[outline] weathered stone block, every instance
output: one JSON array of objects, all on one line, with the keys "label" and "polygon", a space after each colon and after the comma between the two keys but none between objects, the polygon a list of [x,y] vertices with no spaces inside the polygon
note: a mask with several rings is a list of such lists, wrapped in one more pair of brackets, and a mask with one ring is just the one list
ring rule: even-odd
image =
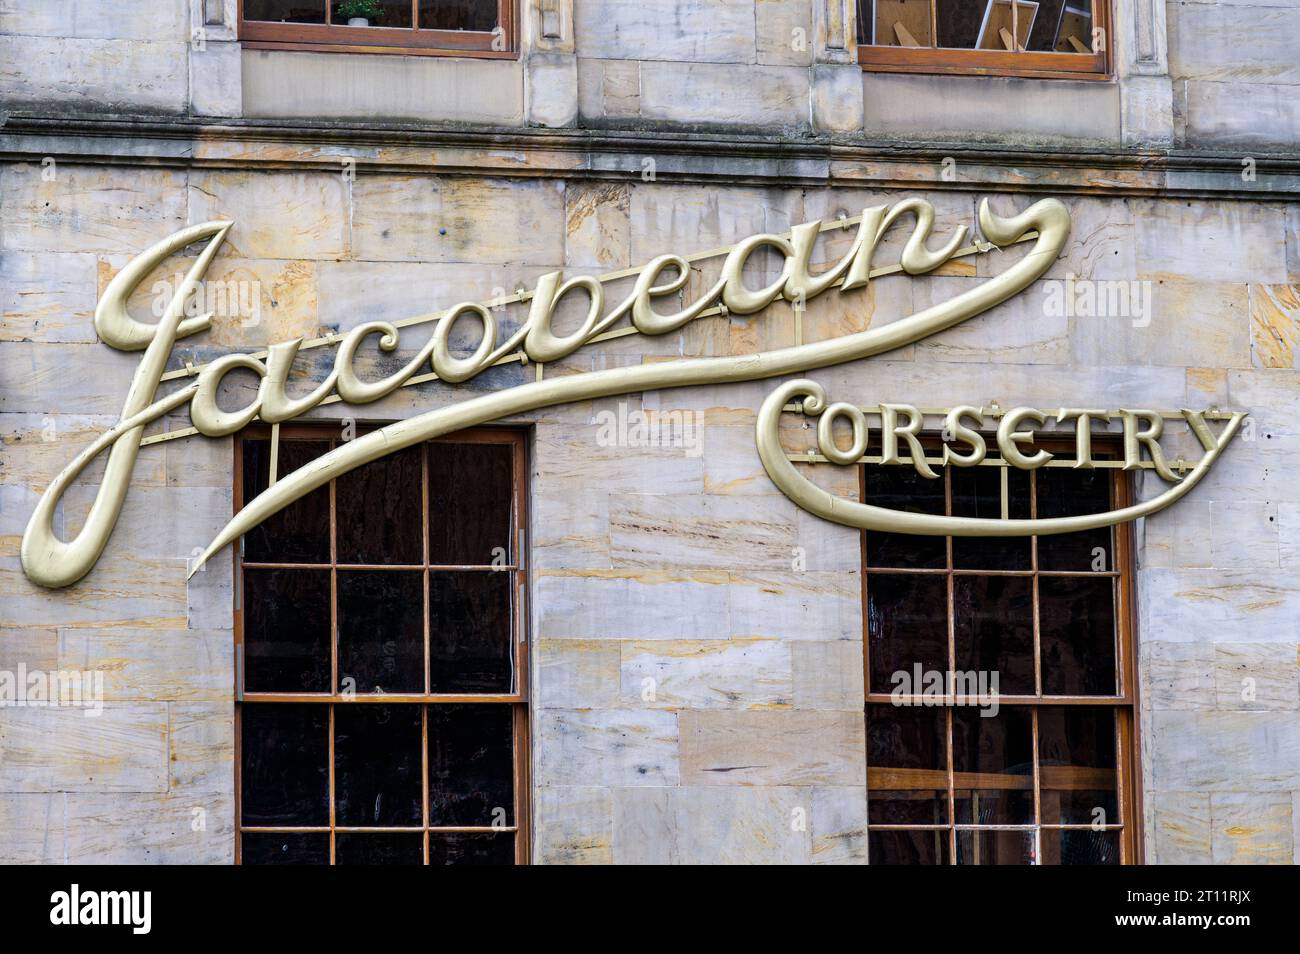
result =
[{"label": "weathered stone block", "polygon": [[252,175],[244,171],[192,171],[189,192],[189,223],[194,224],[214,220],[231,220],[235,222],[222,249],[228,255],[246,258],[281,259],[286,258],[339,259],[348,255],[347,184],[341,166],[339,173],[313,172]]},{"label": "weathered stone block", "polygon": [[504,180],[361,175],[353,184],[352,235],[356,259],[388,261],[478,262],[500,266],[525,263],[561,266],[564,261],[564,183],[553,180],[508,181]]},{"label": "weathered stone block", "polygon": [[728,599],[726,574],[704,571],[689,575],[618,570],[600,571],[543,571],[535,580],[539,636],[557,638],[699,639],[725,639],[728,635]]},{"label": "weathered stone block", "polygon": [[0,792],[164,792],[168,789],[167,752],[168,719],[166,703],[106,704],[99,715],[88,715],[93,709],[66,707],[38,707],[16,708],[7,711],[0,737]]},{"label": "weathered stone block", "polygon": [[536,784],[540,786],[675,786],[679,783],[678,718],[676,713],[646,710],[579,710],[541,709],[534,714]]},{"label": "weathered stone block", "polygon": [[20,163],[0,165],[0,218],[4,223],[0,244],[4,249],[38,252],[139,252],[185,225],[186,175],[183,171],[155,168],[78,165],[71,163],[41,166]]},{"label": "weathered stone block", "polygon": [[607,865],[613,863],[613,794],[609,789],[577,786],[547,787],[535,788],[534,796],[535,862],[543,864],[592,864]]},{"label": "weathered stone block", "polygon": [[755,6],[743,0],[674,0],[658,5],[648,5],[635,0],[599,0],[595,2],[574,4],[575,37],[579,54],[585,57],[599,57],[617,60],[633,59],[720,63],[753,63],[755,59]]},{"label": "weathered stone block", "polygon": [[863,785],[865,781],[865,729],[861,712],[814,712],[797,710],[761,712],[684,710],[678,716],[681,728],[681,774],[684,785]]},{"label": "weathered stone block", "polygon": [[1297,657],[1297,645],[1285,643],[1220,642],[1214,646],[1214,672],[1217,707],[1221,709],[1261,709],[1294,710],[1300,707],[1300,662]]},{"label": "weathered stone block", "polygon": [[809,811],[809,789],[783,786],[724,789],[706,786],[677,788],[623,788],[614,792],[614,862],[620,864],[673,864],[808,863],[810,856],[810,840],[806,822]]},{"label": "weathered stone block", "polygon": [[1294,860],[1294,841],[1291,797],[1289,793],[1218,792],[1210,794],[1210,806],[1212,829],[1212,856],[1215,864],[1291,864]]},{"label": "weathered stone block", "polygon": [[537,704],[543,708],[593,709],[617,707],[620,693],[620,642],[615,640],[544,639],[537,642],[535,658],[537,662],[536,691]]},{"label": "weathered stone block", "polygon": [[1152,818],[1150,847],[1148,851],[1148,861],[1157,864],[1211,864],[1211,807],[1209,793],[1194,792],[1158,791],[1149,793],[1147,797]]},{"label": "weathered stone block", "polygon": [[773,639],[747,639],[741,640],[665,641],[623,642],[621,652],[621,698],[624,705],[674,709],[760,709],[789,707],[793,698],[790,643]]}]

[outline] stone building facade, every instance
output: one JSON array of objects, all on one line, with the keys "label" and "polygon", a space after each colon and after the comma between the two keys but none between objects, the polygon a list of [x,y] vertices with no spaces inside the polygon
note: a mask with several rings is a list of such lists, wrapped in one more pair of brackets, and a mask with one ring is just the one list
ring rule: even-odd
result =
[{"label": "stone building facade", "polygon": [[[838,401],[1247,410],[1252,424],[1190,496],[1133,528],[1140,857],[1149,862],[1292,863],[1300,850],[1300,168],[1300,9],[1282,0],[1114,3],[1108,75],[1099,80],[873,71],[857,62],[859,5],[842,0],[519,0],[511,55],[489,58],[263,49],[241,41],[237,0],[11,1],[0,6],[0,435],[0,670],[103,672],[103,715],[37,705],[0,710],[0,861],[231,863],[236,847],[236,568],[226,552],[186,580],[187,563],[229,522],[235,503],[235,439],[186,438],[143,447],[118,524],[97,566],[74,586],[50,591],[24,577],[19,541],[43,491],[75,454],[116,423],[140,357],[102,344],[91,319],[109,280],[136,254],[190,224],[235,222],[207,277],[245,296],[238,314],[218,309],[210,331],[178,343],[171,367],[512,293],[551,271],[599,275],[920,196],[935,207],[935,241],[976,222],[981,199],[1005,216],[1052,196],[1069,208],[1073,231],[1058,261],[1024,293],[957,327],[880,356],[809,373]],[[868,861],[861,534],[804,513],[771,484],[754,447],[755,416],[774,381],[644,391],[507,417],[527,434],[528,859],[537,863]],[[798,315],[783,301],[756,315],[715,314],[662,337],[630,336],[586,347],[543,371],[548,377],[706,356],[753,354],[879,327],[973,288],[1018,259],[1014,248],[953,259],[928,276],[885,275],[854,299],[826,294]],[[367,426],[534,379],[532,364],[509,364],[461,385],[424,384],[364,406],[321,405],[303,420]],[[1137,282],[1150,294],[1148,320],[1045,309],[1052,283]],[[639,412],[698,423],[699,448],[605,445],[599,422]],[[57,527],[68,539],[86,516],[105,468],[101,457],[64,497]],[[846,497],[858,494],[854,473],[818,464],[818,479]],[[143,316],[159,292],[149,279],[132,301]],[[877,263],[897,262],[903,232],[888,237]],[[707,288],[717,264],[702,264],[687,290]]]}]

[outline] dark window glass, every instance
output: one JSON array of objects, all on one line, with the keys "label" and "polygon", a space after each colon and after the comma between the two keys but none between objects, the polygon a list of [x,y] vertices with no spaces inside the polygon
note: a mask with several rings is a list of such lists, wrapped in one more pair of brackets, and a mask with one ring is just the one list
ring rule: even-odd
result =
[{"label": "dark window glass", "polygon": [[1042,708],[1039,713],[1040,797],[1043,824],[1118,824],[1115,712],[1106,707],[1055,706]]},{"label": "dark window glass", "polygon": [[[1008,476],[1009,517],[1017,519],[1030,518],[1030,474],[1019,469],[987,466],[965,468],[951,467],[952,514],[956,516],[998,519],[1002,517],[1001,473],[1005,470]],[[1026,570],[1031,567],[1031,543],[1029,537],[953,537],[953,567],[961,569]]]},{"label": "dark window glass", "polygon": [[340,564],[395,564],[420,565],[423,561],[421,447],[414,447],[358,468],[339,477],[336,488],[337,528],[337,559]]},{"label": "dark window glass", "polygon": [[268,705],[250,704],[241,708],[241,812],[243,825],[255,827],[300,827],[328,825],[328,761],[329,727],[327,706],[314,704]]},{"label": "dark window glass", "polygon": [[1042,829],[1043,864],[1078,865],[1116,865],[1121,864],[1120,835],[1118,831],[1099,831],[1088,829],[1060,830]]},{"label": "dark window glass", "polygon": [[514,447],[505,444],[437,442],[429,445],[429,512],[430,564],[435,566],[502,565],[512,560],[512,512],[514,468]]},{"label": "dark window glass", "polygon": [[[891,692],[899,685],[900,673],[915,683],[914,668],[919,665],[922,671],[948,672],[947,583],[942,575],[871,573],[867,581],[867,627],[872,692]],[[913,694],[919,694],[921,689],[913,687]]]},{"label": "dark window glass", "polygon": [[407,0],[377,0],[380,11],[378,16],[369,18],[369,24],[352,24],[350,18],[340,14],[340,0],[334,0],[331,15],[332,24],[395,28],[412,28],[411,3]]},{"label": "dark window glass", "polygon": [[423,693],[424,643],[423,574],[419,571],[340,570],[337,575],[338,601],[337,617],[340,691],[351,689],[358,693]]},{"label": "dark window glass", "polygon": [[491,32],[498,24],[498,6],[496,0],[419,0],[419,24],[421,29],[456,30]]},{"label": "dark window glass", "polygon": [[956,834],[957,864],[964,865],[1030,865],[1035,863],[1035,835],[1034,831],[1000,830],[958,830]]},{"label": "dark window glass", "polygon": [[987,709],[960,707],[953,709],[953,760],[957,824],[1032,824],[1034,820],[1032,715],[1028,709],[1003,707],[994,715]]},{"label": "dark window glass", "polygon": [[330,574],[328,569],[269,569],[246,569],[243,576],[244,624],[244,687],[247,692],[328,692],[330,688]]},{"label": "dark window glass", "polygon": [[300,23],[325,23],[325,4],[324,0],[244,0],[244,16],[245,20]]},{"label": "dark window glass", "polygon": [[476,827],[513,825],[513,712],[510,706],[485,704],[431,706],[428,710],[430,823],[437,826]]},{"label": "dark window glass", "polygon": [[[423,864],[514,863],[521,822],[516,816],[516,722],[524,706],[515,702],[477,705],[430,703],[423,694],[511,694],[517,686],[514,605],[520,575],[510,551],[516,523],[516,440],[494,443],[465,440],[417,446],[336,477],[278,529],[245,538],[257,560],[245,557],[239,579],[242,684],[247,695],[240,705],[240,858],[251,864]],[[245,452],[238,504],[268,486],[269,442],[250,438],[240,443]],[[288,438],[281,442],[280,473],[316,459],[331,443]],[[325,832],[268,833],[273,827],[326,828]],[[327,698],[318,704],[278,697]],[[428,492],[431,482],[439,503],[430,508]],[[436,567],[426,558],[432,534]],[[452,830],[486,828],[483,836]]]},{"label": "dark window glass", "polygon": [[956,668],[961,673],[975,673],[977,679],[985,679],[983,691],[1009,695],[1034,695],[1036,691],[1034,668],[1033,607],[1033,580],[1029,577],[993,576],[953,576],[953,604]]},{"label": "dark window glass", "polygon": [[[910,465],[866,466],[865,503],[896,511],[943,515],[945,511],[945,488],[943,479],[928,479],[922,476]],[[925,568],[932,569],[945,567],[947,562],[945,538],[873,532],[866,535],[867,563],[869,567]]]},{"label": "dark window glass", "polygon": [[336,835],[336,863],[340,865],[423,865],[423,834],[418,832],[412,833],[357,833],[341,832]]},{"label": "dark window glass", "polygon": [[[1110,488],[1111,478],[1106,470],[1080,470],[1048,467],[1038,470],[1036,480],[1037,517],[1041,519],[1106,512],[1112,509]],[[1038,569],[1053,571],[1111,571],[1115,569],[1111,528],[1100,528],[1095,530],[1038,537]]]},{"label": "dark window glass", "polygon": [[1044,576],[1039,578],[1040,620],[1040,637],[1043,692],[1048,695],[1113,695],[1116,691],[1116,639],[1114,601],[1114,582],[1112,577],[1058,577]]},{"label": "dark window glass", "polygon": [[241,841],[241,863],[249,865],[328,865],[330,861],[329,836],[328,832],[297,833],[245,832]]},{"label": "dark window glass", "polygon": [[929,865],[949,863],[949,832],[943,829],[933,830],[890,830],[870,829],[868,837],[868,859],[870,864],[889,865]]},{"label": "dark window glass", "polygon": [[946,714],[942,707],[871,705],[867,707],[867,749],[869,821],[874,824],[946,824],[948,820]]},{"label": "dark window glass", "polygon": [[[243,558],[246,562],[307,563],[330,563],[329,489],[326,485],[292,503],[248,532],[243,539]],[[244,440],[243,445],[243,500],[246,504],[269,486],[270,442],[265,440]],[[330,444],[325,441],[280,441],[277,474],[283,476],[309,463],[330,450]]]},{"label": "dark window glass", "polygon": [[335,710],[335,802],[336,824],[347,827],[417,826],[422,823],[422,732],[420,707],[412,705],[367,704],[339,705]]},{"label": "dark window glass", "polygon": [[431,571],[429,575],[430,595],[430,690],[435,693],[506,693],[512,690],[512,574],[498,571]]},{"label": "dark window glass", "polygon": [[515,848],[513,833],[446,833],[430,832],[429,865],[510,865],[514,863]]}]

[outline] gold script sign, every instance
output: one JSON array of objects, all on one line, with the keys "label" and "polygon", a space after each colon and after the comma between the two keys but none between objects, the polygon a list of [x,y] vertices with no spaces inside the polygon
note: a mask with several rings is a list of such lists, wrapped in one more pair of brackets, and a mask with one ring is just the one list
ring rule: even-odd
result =
[{"label": "gold script sign", "polygon": [[[938,250],[929,248],[935,213],[928,201],[912,198],[839,223],[809,222],[784,235],[760,233],[718,253],[726,256],[718,281],[695,301],[668,315],[655,310],[655,301],[682,293],[689,276],[689,258],[666,253],[622,277],[633,277],[632,292],[607,311],[604,285],[611,277],[543,275],[532,291],[527,321],[501,342],[492,307],[465,301],[440,314],[432,337],[400,371],[378,381],[363,381],[355,368],[356,353],[371,336],[386,353],[397,349],[403,323],[368,321],[341,337],[331,373],[307,396],[289,397],[285,385],[299,349],[316,345],[297,339],[272,345],[264,355],[229,354],[200,369],[195,380],[165,397],[156,397],[161,383],[186,373],[165,370],[177,341],[208,329],[212,315],[185,318],[185,303],[201,281],[233,223],[212,221],[180,231],[135,257],[107,286],[94,316],[101,340],[118,350],[143,351],[118,423],[84,450],[52,481],[36,507],[23,536],[20,559],[28,578],[47,587],[69,586],[90,571],[103,551],[119,516],[147,424],[187,404],[195,432],[210,437],[228,436],[255,420],[278,425],[329,401],[371,403],[406,385],[427,380],[460,383],[505,360],[557,361],[612,333],[611,328],[626,320],[626,333],[665,335],[708,313],[754,314],[781,298],[799,306],[835,287],[842,294],[865,288],[873,276],[894,271],[923,275],[961,253],[968,229],[960,226]],[[1027,254],[1001,274],[947,301],[885,326],[835,338],[757,354],[693,359],[612,369],[523,384],[401,420],[343,444],[281,479],[246,504],[196,560],[190,575],[215,553],[295,500],[354,468],[423,441],[469,427],[551,406],[640,391],[765,379],[800,373],[892,351],[976,316],[1017,294],[1043,275],[1059,255],[1069,234],[1070,215],[1061,201],[1045,199],[1006,219],[981,202],[978,223],[985,239],[997,247],[1033,239]],[[1155,512],[1189,491],[1222,450],[1245,415],[1235,415],[1217,441],[1203,424],[1191,423],[1207,452],[1192,474],[1165,495],[1123,511],[1063,521],[997,521],[944,518],[941,525],[835,498],[810,485],[786,460],[776,440],[776,421],[788,399],[803,397],[803,414],[823,416],[826,434],[834,418],[849,413],[836,404],[827,409],[823,391],[809,380],[783,384],[764,404],[758,425],[759,454],[775,484],[802,507],[836,522],[908,532],[983,535],[1050,533],[1108,524]],[[156,325],[139,322],[125,308],[129,296],[167,256],[207,239]],[[59,500],[85,467],[108,449],[106,472],[82,530],[68,542],[57,537],[52,526]],[[858,228],[849,251],[826,271],[811,273],[815,243],[823,231],[853,224]],[[251,371],[261,379],[256,399],[240,410],[223,410],[216,402],[223,379],[236,368]],[[896,268],[872,269],[873,257],[888,228],[906,216],[915,221]],[[773,249],[784,258],[780,276],[759,290],[744,282],[744,266],[759,249]],[[577,330],[561,336],[552,327],[558,304],[573,291],[588,297],[587,315]],[[454,353],[448,342],[459,318],[476,315],[482,330],[480,342],[468,356]]]}]

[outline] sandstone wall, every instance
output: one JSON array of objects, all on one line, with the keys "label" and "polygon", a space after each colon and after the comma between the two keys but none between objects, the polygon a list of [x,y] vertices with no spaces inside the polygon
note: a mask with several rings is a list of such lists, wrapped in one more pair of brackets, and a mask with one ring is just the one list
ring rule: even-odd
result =
[{"label": "sandstone wall", "polygon": [[[0,669],[99,669],[106,673],[107,709],[98,721],[73,710],[7,709],[0,713],[0,858],[6,861],[229,860],[232,852],[232,572],[226,553],[186,585],[186,559],[215,535],[231,513],[231,441],[188,438],[143,450],[121,521],[98,567],[75,588],[51,593],[28,584],[17,562],[20,533],[41,490],[78,449],[115,421],[137,359],[96,342],[90,319],[98,293],[130,256],[181,226],[223,216],[237,222],[209,277],[255,283],[261,319],[219,317],[212,331],[181,346],[177,360],[424,311],[518,286],[555,267],[587,272],[622,268],[666,251],[690,252],[916,193],[934,202],[941,231],[970,222],[985,193],[1006,213],[1035,199],[1010,175],[979,189],[935,183],[895,192],[832,176],[797,184],[750,174],[744,184],[567,173],[424,174],[371,162],[351,177],[269,147],[261,160],[157,164],[14,161],[0,165],[0,504]],[[515,423],[531,427],[532,713],[537,861],[862,861],[865,853],[860,590],[856,534],[802,514],[767,481],[754,449],[754,414],[771,383],[654,392],[538,412]],[[838,400],[881,402],[1245,408],[1257,423],[1252,440],[1236,442],[1193,496],[1140,527],[1142,751],[1149,861],[1293,861],[1300,815],[1300,631],[1300,379],[1295,352],[1300,283],[1297,205],[1237,198],[1185,200],[1062,191],[1075,222],[1067,252],[1042,283],[965,325],[881,358],[814,373]],[[808,340],[881,324],[945,298],[1005,268],[1019,252],[1007,250],[945,266],[934,277],[884,277],[867,293],[819,298],[804,320]],[[664,338],[629,338],[588,348],[548,375],[705,354],[740,354],[794,343],[791,313],[780,305],[754,317],[710,318]],[[1067,276],[1152,282],[1151,322],[1047,315],[1044,282]],[[702,450],[600,446],[596,414],[623,405],[652,412],[691,411],[703,425]],[[396,419],[451,399],[446,389],[422,385],[365,408],[324,407],[316,418]],[[63,505],[66,532],[77,529],[95,488],[78,487]],[[510,365],[466,389],[517,384],[534,370]],[[823,468],[826,485],[852,495],[852,475]],[[149,283],[134,305],[148,315]],[[1242,678],[1258,688],[1245,702]]]}]

